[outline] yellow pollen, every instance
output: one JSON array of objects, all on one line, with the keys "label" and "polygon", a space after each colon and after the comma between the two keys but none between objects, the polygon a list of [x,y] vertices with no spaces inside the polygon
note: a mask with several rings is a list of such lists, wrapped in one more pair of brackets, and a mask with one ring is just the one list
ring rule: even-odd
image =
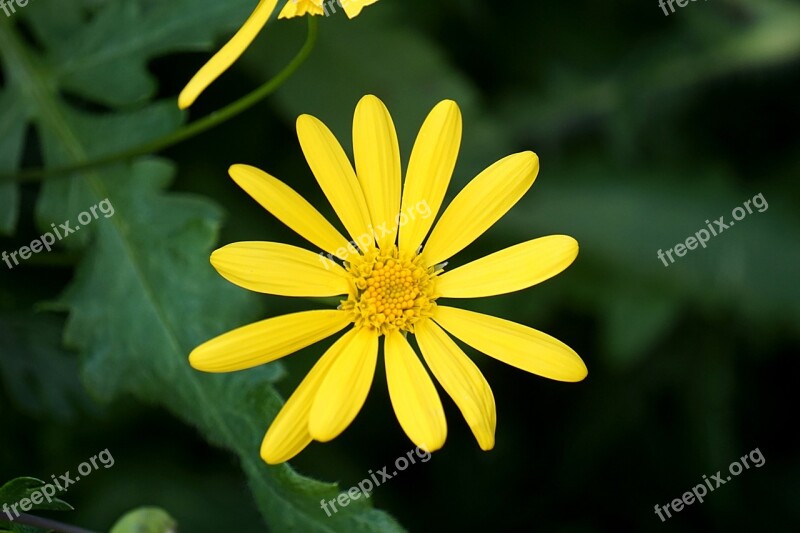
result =
[{"label": "yellow pollen", "polygon": [[438,273],[435,269],[424,266],[418,256],[407,258],[400,257],[396,247],[386,251],[375,250],[357,258],[345,266],[353,278],[353,289],[347,300],[342,302],[342,309],[353,312],[353,322],[359,326],[373,328],[384,334],[393,330],[413,332],[415,323],[421,319],[432,315],[437,295],[435,291],[435,281]]}]

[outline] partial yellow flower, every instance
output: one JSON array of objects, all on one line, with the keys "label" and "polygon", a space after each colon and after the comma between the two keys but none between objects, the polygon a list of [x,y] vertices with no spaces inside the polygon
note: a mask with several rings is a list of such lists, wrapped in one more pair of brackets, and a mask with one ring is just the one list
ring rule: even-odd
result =
[{"label": "partial yellow flower", "polygon": [[323,0],[289,0],[279,15],[279,18],[290,18],[298,16],[302,16],[307,14],[314,15],[321,15],[327,13]]},{"label": "partial yellow flower", "polygon": [[[181,92],[178,99],[178,104],[181,109],[189,108],[203,91],[229,68],[245,51],[264,27],[271,16],[279,0],[259,0],[257,6],[244,24],[225,46],[214,55],[195,75]],[[373,4],[379,0],[288,0],[284,8],[279,14],[279,18],[289,18],[306,15],[329,15],[335,13],[338,7],[342,8],[349,18],[357,16],[365,6]]]},{"label": "partial yellow flower", "polygon": [[341,8],[346,14],[351,19],[358,15],[364,7],[373,4],[379,0],[289,0],[279,15],[279,18],[288,18],[305,15],[305,14],[329,16],[337,12],[337,8]]},{"label": "partial yellow flower", "polygon": [[[351,19],[359,15],[362,9],[377,2],[379,0],[336,0],[336,4],[341,6],[344,10],[347,16]],[[331,8],[332,1],[329,0],[325,3]]]},{"label": "partial yellow flower", "polygon": [[[480,173],[454,198],[431,231],[454,169],[461,141],[462,117],[455,101],[441,101],[425,120],[414,145],[403,184],[398,141],[391,115],[379,98],[365,95],[356,108],[353,129],[355,170],[335,137],[323,123],[308,114],[297,119],[298,139],[312,172],[352,240],[346,238],[293,189],[263,171],[243,164],[231,167],[230,176],[268,211],[328,256],[284,244],[265,242],[239,242],[214,251],[210,262],[224,278],[244,288],[268,294],[301,297],[343,297],[337,309],[307,311],[271,318],[228,332],[197,347],[188,358],[195,369],[210,372],[236,371],[270,362],[349,328],[322,356],[283,407],[264,438],[260,455],[270,465],[290,460],[313,440],[327,442],[344,431],[362,408],[374,378],[381,336],[389,394],[397,420],[412,442],[430,453],[445,443],[447,427],[442,404],[428,369],[455,402],[483,451],[494,447],[496,415],[493,393],[480,371],[450,335],[494,358],[528,372],[559,381],[576,382],[588,375],[582,359],[564,343],[532,328],[500,318],[444,305],[442,299],[492,296],[524,289],[558,274],[575,261],[579,244],[569,236],[555,235],[523,242],[446,272],[444,263],[484,233],[526,193],[539,173],[538,157],[531,151],[507,156]],[[422,361],[408,340],[409,333],[415,335]]]}]

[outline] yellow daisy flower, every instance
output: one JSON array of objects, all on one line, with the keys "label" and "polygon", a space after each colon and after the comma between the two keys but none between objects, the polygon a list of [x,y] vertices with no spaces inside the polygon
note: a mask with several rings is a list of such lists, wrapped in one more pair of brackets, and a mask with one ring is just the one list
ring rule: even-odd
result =
[{"label": "yellow daisy flower", "polygon": [[[258,4],[250,16],[238,31],[195,75],[181,92],[178,99],[178,104],[181,109],[189,108],[201,93],[230,67],[244,52],[264,27],[271,16],[279,0],[259,0]],[[337,8],[341,8],[349,18],[353,18],[359,14],[364,7],[374,3],[379,0],[288,0],[284,8],[280,13],[278,18],[289,18],[306,15],[329,15],[335,13]]]},{"label": "yellow daisy flower", "polygon": [[538,157],[531,151],[507,156],[480,173],[454,198],[431,231],[454,169],[461,141],[462,119],[457,103],[447,100],[438,104],[427,117],[416,139],[402,186],[399,147],[394,125],[386,106],[375,96],[365,96],[356,107],[353,129],[355,169],[331,131],[317,118],[304,114],[296,120],[299,141],[310,168],[352,240],[346,238],[293,189],[263,171],[246,165],[232,165],[229,175],[270,213],[329,256],[284,244],[267,242],[239,242],[214,251],[210,262],[224,278],[244,288],[262,293],[299,297],[344,297],[338,309],[306,311],[272,318],[233,330],[197,347],[189,357],[192,367],[207,372],[236,371],[271,362],[350,327],[322,356],[283,407],[264,438],[260,455],[270,465],[290,460],[313,440],[325,442],[334,439],[349,425],[363,406],[375,373],[381,336],[390,397],[397,419],[412,442],[430,452],[443,446],[448,430],[442,405],[434,384],[407,337],[413,333],[427,367],[458,406],[482,449],[493,449],[496,420],[494,396],[482,373],[450,336],[506,364],[555,380],[576,382],[588,375],[585,364],[571,348],[553,337],[512,321],[444,305],[442,299],[493,296],[527,288],[559,273],[572,263],[578,252],[578,244],[572,237],[555,235],[524,242],[448,271],[444,263],[484,233],[526,193],[539,173]]}]

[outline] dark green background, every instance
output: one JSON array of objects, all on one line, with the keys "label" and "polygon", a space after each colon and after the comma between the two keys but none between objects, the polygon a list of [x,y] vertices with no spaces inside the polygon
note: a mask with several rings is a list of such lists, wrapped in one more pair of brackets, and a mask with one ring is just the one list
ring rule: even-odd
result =
[{"label": "dark green background", "polygon": [[[493,387],[498,409],[497,447],[490,453],[481,452],[450,398],[443,398],[450,428],[446,446],[427,463],[413,466],[375,491],[372,500],[411,531],[651,531],[793,531],[800,522],[800,465],[796,424],[799,332],[798,233],[800,4],[776,0],[692,2],[666,18],[656,2],[511,2],[382,0],[351,22],[340,16],[320,20],[320,40],[308,64],[269,100],[212,131],[165,152],[180,168],[173,189],[211,197],[228,212],[219,245],[245,239],[305,244],[252,201],[226,175],[232,163],[254,164],[286,181],[327,214],[331,213],[305,164],[293,130],[294,116],[307,111],[326,121],[349,151],[352,111],[362,94],[376,93],[393,112],[406,162],[416,131],[430,108],[443,98],[457,99],[464,113],[464,142],[448,199],[481,169],[513,151],[534,150],[542,162],[533,188],[507,216],[450,264],[459,264],[523,240],[553,233],[574,235],[582,249],[573,267],[545,284],[512,295],[462,302],[467,307],[524,323],[550,333],[573,347],[589,366],[589,377],[581,384],[562,384],[529,375],[469,350]],[[236,461],[161,409],[127,397],[108,405],[92,402],[79,386],[76,357],[55,346],[64,316],[34,311],[37,303],[55,298],[72,277],[73,255],[61,253],[10,271],[0,264],[0,482],[23,474],[44,478],[69,470],[104,448],[111,450],[117,464],[82,481],[63,497],[78,509],[60,519],[103,531],[125,510],[148,502],[171,511],[186,532],[264,530]],[[381,366],[366,406],[351,427],[332,443],[310,446],[292,463],[301,473],[349,487],[413,448],[394,419]],[[303,42],[303,21],[274,22],[236,67],[201,97],[191,116],[201,116],[242,95],[277,71]],[[653,511],[756,447],[767,460],[662,524]],[[770,205],[665,269],[655,252],[671,247],[760,192]],[[159,97],[172,97],[209,55],[188,52],[158,58],[148,65],[159,81]],[[19,232],[0,241],[0,250],[14,250],[39,235],[32,218],[38,184],[24,186]],[[284,360],[287,375],[277,386],[287,396],[324,348],[322,343]],[[264,317],[317,306],[314,302],[260,296]],[[30,138],[24,166],[39,163],[36,141]]]}]

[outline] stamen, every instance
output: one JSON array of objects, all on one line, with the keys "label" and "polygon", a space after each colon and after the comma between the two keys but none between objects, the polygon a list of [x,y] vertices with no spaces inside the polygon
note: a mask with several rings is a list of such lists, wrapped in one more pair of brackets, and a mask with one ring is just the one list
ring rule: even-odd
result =
[{"label": "stamen", "polygon": [[401,257],[396,247],[387,251],[373,250],[346,266],[353,277],[353,291],[347,300],[342,302],[341,309],[353,311],[353,321],[360,326],[373,328],[384,334],[393,330],[413,333],[415,323],[422,318],[431,316],[435,305],[435,280],[440,270],[426,267],[417,254],[410,258]]}]

